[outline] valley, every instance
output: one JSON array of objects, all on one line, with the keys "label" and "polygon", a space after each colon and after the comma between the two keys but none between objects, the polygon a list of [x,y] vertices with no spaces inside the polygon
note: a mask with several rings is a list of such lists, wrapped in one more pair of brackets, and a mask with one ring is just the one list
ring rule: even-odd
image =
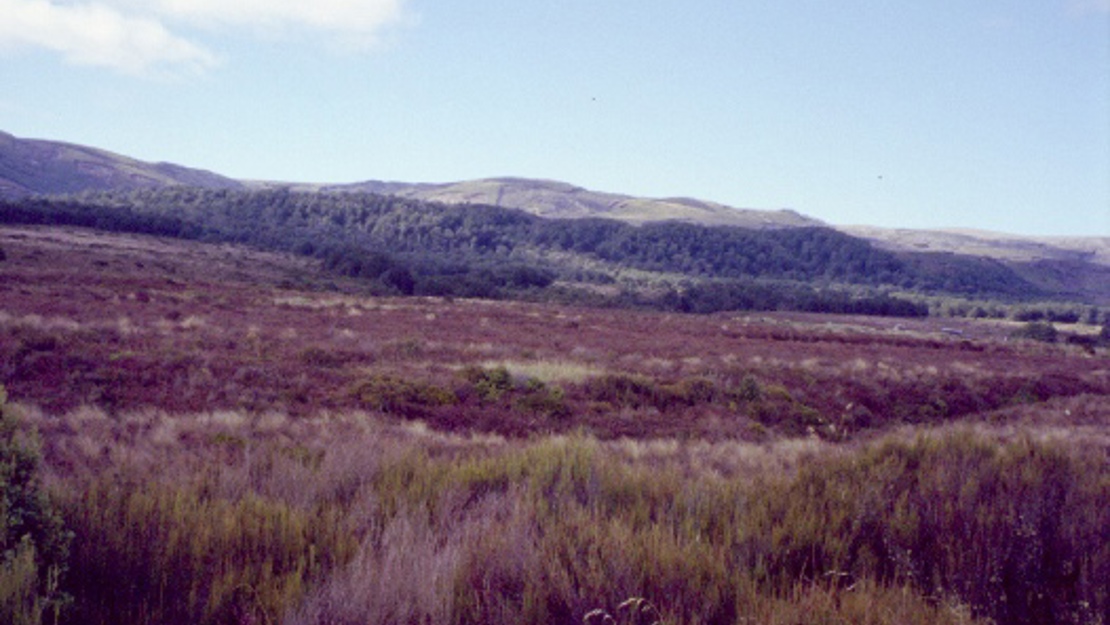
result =
[{"label": "valley", "polygon": [[[73,229],[11,228],[0,232],[7,259],[0,267],[5,328],[4,381],[12,394],[58,412],[92,402],[117,412],[153,408],[179,412],[212,409],[309,415],[325,411],[379,408],[355,389],[368,379],[399,386],[380,392],[405,394],[409,382],[450,400],[400,400],[386,412],[399,418],[420,418],[441,429],[519,436],[585,430],[600,437],[693,437],[752,440],[809,434],[837,440],[903,425],[942,423],[958,418],[985,418],[998,410],[1040,412],[1042,406],[1110,393],[1105,348],[1045,344],[1010,337],[1022,324],[1003,320],[909,319],[768,312],[691,315],[454,298],[373,296],[360,280],[337,278],[309,259],[242,248]],[[474,369],[508,373],[495,401],[473,396]],[[519,409],[543,393],[558,394],[560,403],[549,410]],[[759,401],[740,399],[737,388],[755,383]],[[1075,326],[1079,336],[1098,330]]]},{"label": "valley", "polygon": [[[1102,535],[1110,524],[1110,360],[1106,347],[1017,338],[1022,323],[1004,319],[898,318],[766,311],[693,314],[445,296],[385,296],[366,281],[329,272],[318,259],[230,245],[65,227],[3,226],[0,234],[0,382],[8,396],[0,414],[37,440],[40,480],[71,539],[42,524],[36,545],[65,544],[0,575],[0,604],[11,581],[64,571],[60,586],[43,586],[33,605],[59,622],[102,623],[572,623],[605,612],[624,623],[647,622],[630,605],[665,623],[1100,623],[1109,609],[1110,548]],[[1059,325],[1061,332],[1090,335],[1098,327]]]}]

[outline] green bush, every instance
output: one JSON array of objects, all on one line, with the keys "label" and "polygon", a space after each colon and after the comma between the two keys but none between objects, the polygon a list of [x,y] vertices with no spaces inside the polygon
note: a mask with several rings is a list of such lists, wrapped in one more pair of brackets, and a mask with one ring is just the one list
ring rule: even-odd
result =
[{"label": "green bush", "polygon": [[[362,440],[301,448],[282,441],[271,454],[218,454],[195,475],[183,470],[172,479],[117,466],[91,479],[74,481],[62,501],[68,525],[76,531],[68,587],[75,598],[70,622],[86,624],[395,623],[578,623],[595,608],[612,611],[630,596],[648,600],[662,623],[859,623],[881,625],[968,624],[979,618],[1002,625],[1094,624],[1110,609],[1110,540],[1110,473],[1100,446],[994,439],[969,430],[908,440],[900,435],[867,444],[807,455],[784,470],[778,462],[741,471],[719,471],[701,443],[658,446],[569,436],[487,445],[447,439],[369,446]],[[36,553],[17,547],[5,596],[25,597]],[[311,486],[319,496],[282,500],[284,490],[265,488],[267,471],[289,484]],[[513,404],[558,390],[533,382],[512,388]],[[769,383],[760,401],[791,409],[788,395]],[[228,441],[254,440],[246,431],[229,431]],[[228,476],[237,485],[232,494],[224,490]]]},{"label": "green bush", "polygon": [[523,394],[516,398],[513,403],[514,410],[556,418],[565,418],[571,414],[571,410],[566,402],[565,393],[561,387],[549,387],[539,380],[532,379],[526,384]]},{"label": "green bush", "polygon": [[492,403],[497,401],[507,392],[513,389],[513,381],[510,372],[504,367],[485,368],[474,366],[470,366],[463,370],[462,377],[473,386],[480,399],[484,402]]},{"label": "green bush", "polygon": [[596,402],[602,402],[616,406],[638,408],[649,406],[660,408],[666,406],[668,393],[651,379],[645,376],[620,373],[610,373],[586,380],[583,386],[584,393],[587,398]]},{"label": "green bush", "polygon": [[667,384],[662,387],[663,393],[668,396],[670,403],[689,406],[713,402],[717,399],[719,394],[717,386],[713,381],[703,377],[682,378],[674,384]]},{"label": "green bush", "polygon": [[355,384],[349,393],[365,406],[378,411],[405,416],[421,416],[427,409],[456,403],[457,399],[454,394],[444,388],[420,381],[408,381],[395,376],[381,374],[372,376]]},{"label": "green bush", "polygon": [[40,457],[35,439],[20,436],[18,419],[7,402],[6,390],[0,385],[0,622],[16,624],[38,624],[47,615],[52,615],[55,621],[68,598],[60,590],[61,579],[66,569],[70,536],[40,483],[39,471]]}]

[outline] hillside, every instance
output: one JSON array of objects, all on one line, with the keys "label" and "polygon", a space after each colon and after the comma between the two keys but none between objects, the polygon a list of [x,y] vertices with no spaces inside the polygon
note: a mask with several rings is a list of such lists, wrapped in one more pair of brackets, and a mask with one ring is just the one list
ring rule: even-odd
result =
[{"label": "hillside", "polygon": [[787,210],[772,211],[734,208],[717,203],[688,198],[651,199],[589,190],[563,182],[507,177],[438,184],[412,184],[370,181],[346,185],[321,186],[320,191],[359,191],[395,195],[401,197],[452,204],[480,204],[519,209],[541,217],[556,218],[580,218],[599,217],[637,224],[669,220],[681,221],[706,225],[726,225],[750,228],[822,227],[824,222]]},{"label": "hillside", "polygon": [[[718,203],[687,198],[650,199],[589,190],[563,182],[517,178],[495,178],[437,184],[370,181],[338,185],[235,180],[213,173],[167,163],[148,163],[95,148],[53,141],[19,139],[0,131],[0,198],[18,198],[36,194],[58,195],[100,191],[124,193],[140,189],[156,190],[188,187],[256,192],[296,193],[304,195],[387,195],[408,201],[453,206],[516,209],[538,217],[567,221],[599,218],[636,226],[668,222],[710,227],[727,226],[764,231],[828,227],[820,221],[789,210],[771,211],[733,208]],[[982,232],[899,230],[854,226],[836,228],[854,239],[865,239],[924,273],[939,275],[938,279],[916,277],[896,284],[971,295],[979,293],[1037,294],[1099,305],[1110,305],[1110,237],[1033,238]],[[650,236],[621,234],[629,243],[643,244],[646,237],[658,252],[669,245],[654,235],[690,234],[680,229],[664,228]],[[632,268],[688,272],[681,264],[651,261]],[[702,252],[696,250],[687,255],[701,276],[714,274],[695,258]],[[811,279],[814,274],[794,274],[791,279]],[[254,224],[264,230],[273,230],[270,224]],[[754,271],[764,263],[748,263]],[[176,218],[171,208],[161,213]],[[995,283],[984,290],[984,282]]]},{"label": "hillside", "polygon": [[[841,623],[872,625],[1094,625],[1110,614],[1110,316],[1094,307],[1028,299],[1046,294],[1013,267],[1037,267],[1063,284],[1099,258],[1034,251],[1025,256],[967,255],[977,239],[954,235],[881,246],[827,227],[753,227],[597,218],[583,199],[576,219],[550,219],[506,206],[529,192],[557,197],[560,183],[506,182],[494,204],[399,197],[406,184],[363,190],[248,183],[247,188],[202,188],[173,181],[206,174],[53,144],[59,155],[25,161],[25,180],[51,170],[74,183],[137,184],[63,194],[0,198],[0,598],[0,624],[316,625],[327,623],[467,625]],[[68,177],[65,164],[100,177]]]},{"label": "hillside", "polygon": [[884,248],[899,251],[920,251],[943,252],[986,257],[1009,262],[1036,262],[1043,261],[1088,262],[1100,265],[1110,266],[1110,237],[1026,237],[1004,233],[973,230],[922,230],[881,228],[869,226],[837,226],[840,231],[874,241]]},{"label": "hillside", "polygon": [[[509,208],[484,205],[449,205],[375,194],[271,189],[247,191],[212,190],[178,187],[0,201],[0,222],[12,224],[75,225],[120,232],[134,232],[213,242],[233,242],[320,258],[332,271],[378,283],[390,293],[476,297],[520,297],[692,312],[738,309],[860,313],[918,316],[927,312],[924,302],[908,300],[904,295],[957,297],[1016,304],[1057,298],[1027,281],[997,260],[929,254],[895,254],[830,228],[748,228],[700,225],[670,221],[635,225],[610,219],[547,219]],[[992,317],[1008,314],[994,306]]]},{"label": "hillside", "polygon": [[1046,291],[1062,294],[1102,305],[1110,304],[1110,237],[1024,237],[1002,233],[971,230],[929,230],[889,229],[866,226],[842,226],[838,230],[871,241],[881,248],[898,253],[926,253],[986,258],[1005,264],[1029,282]]},{"label": "hillside", "polygon": [[213,173],[168,163],[148,163],[95,148],[60,142],[30,139],[21,139],[0,131],[0,197],[19,197],[32,194],[48,194],[69,193],[90,190],[119,190],[139,188],[159,188],[171,186],[193,186],[207,188],[242,188],[242,183]]}]

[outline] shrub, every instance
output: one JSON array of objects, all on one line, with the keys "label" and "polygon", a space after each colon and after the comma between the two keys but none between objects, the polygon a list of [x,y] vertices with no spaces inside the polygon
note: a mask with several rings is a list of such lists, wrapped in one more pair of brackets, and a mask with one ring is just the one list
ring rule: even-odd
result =
[{"label": "shrub", "polygon": [[357,383],[352,387],[350,394],[367,407],[383,412],[411,417],[420,416],[430,408],[454,404],[457,400],[454,394],[447,390],[425,382],[404,380],[398,377],[383,374],[373,376]]},{"label": "shrub", "polygon": [[1058,337],[1058,332],[1052,322],[1032,321],[1027,323],[1019,329],[1014,332],[1014,336],[1020,338],[1025,338],[1050,343],[1055,343]]},{"label": "shrub", "polygon": [[736,387],[728,389],[726,394],[730,401],[737,404],[758,401],[761,396],[761,389],[757,380],[750,375],[746,375]]},{"label": "shrub", "polygon": [[[6,551],[0,565],[0,619],[5,623],[13,625],[38,625],[42,623],[47,603],[40,594],[39,568],[36,562],[36,552],[32,543],[25,537],[14,549]],[[58,614],[55,612],[55,622]]]},{"label": "shrub", "polygon": [[510,372],[504,367],[485,368],[471,366],[463,370],[462,377],[472,384],[480,399],[484,402],[496,402],[507,392],[513,388],[513,381]]},{"label": "shrub", "polygon": [[587,380],[584,384],[584,392],[587,398],[593,401],[636,408],[647,406],[661,407],[666,404],[665,397],[666,393],[652,380],[644,376],[616,373],[611,373]]},{"label": "shrub", "polygon": [[565,393],[561,387],[549,387],[536,379],[531,379],[527,384],[523,394],[514,400],[513,405],[515,410],[556,418],[567,418],[572,412],[566,402]]},{"label": "shrub", "polygon": [[[345,427],[323,445],[297,444],[283,428],[272,447],[256,444],[263,430],[221,429],[190,450],[166,445],[166,454],[198,454],[171,465],[173,483],[145,470],[110,468],[94,478],[74,480],[63,501],[67,522],[77,533],[71,564],[74,623],[306,624],[313,623],[578,623],[595,608],[630,621],[616,606],[627,597],[643,597],[656,608],[651,617],[669,625],[701,623],[852,623],[892,625],[992,622],[1002,625],[1092,625],[1110,609],[1110,541],[1110,475],[1101,443],[1040,443],[1018,437],[1000,440],[967,430],[906,440],[903,435],[836,449],[814,443],[741,447],[677,441],[602,441],[575,435],[512,442],[427,434],[383,424],[359,435]],[[758,403],[785,412],[800,407],[783,388],[769,383]],[[553,388],[518,382],[491,413]],[[35,554],[22,549],[12,568],[25,581]],[[251,453],[225,454],[211,448],[244,442]],[[131,442],[102,435],[113,455]],[[15,595],[27,586],[11,583]]]},{"label": "shrub", "polygon": [[691,378],[684,378],[673,384],[665,385],[662,390],[668,397],[669,403],[673,403],[690,406],[712,402],[716,400],[719,394],[716,384],[711,380],[701,377],[693,377]]},{"label": "shrub", "polygon": [[18,421],[12,408],[8,406],[5,388],[0,385],[0,622],[16,624],[36,624],[41,622],[44,615],[52,613],[55,621],[67,598],[60,590],[60,582],[65,569],[71,537],[41,486],[38,472],[40,459],[36,441],[20,437]]}]

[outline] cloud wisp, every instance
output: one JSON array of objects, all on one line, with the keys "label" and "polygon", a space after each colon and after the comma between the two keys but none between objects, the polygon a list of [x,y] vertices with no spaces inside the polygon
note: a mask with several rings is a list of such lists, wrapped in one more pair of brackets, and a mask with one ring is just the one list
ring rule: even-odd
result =
[{"label": "cloud wisp", "polygon": [[401,0],[156,0],[152,3],[158,12],[168,17],[183,18],[203,23],[222,23],[238,25],[290,28],[304,28],[335,33],[343,33],[373,38],[381,27],[399,19],[401,14]]},{"label": "cloud wisp", "polygon": [[173,66],[179,71],[202,71],[216,64],[216,57],[203,47],[172,33],[159,20],[125,14],[105,4],[95,3],[77,5],[53,3],[47,0],[0,0],[0,47],[29,47],[42,48],[59,53],[72,64],[109,67],[129,73],[146,73],[161,67]]},{"label": "cloud wisp", "polygon": [[218,30],[224,37],[256,32],[305,32],[323,34],[329,41],[336,39],[349,46],[364,47],[375,42],[381,29],[401,18],[403,0],[195,0],[77,0],[0,0],[0,48],[40,48],[59,53],[68,63],[106,67],[132,74],[204,72],[219,63],[216,56],[194,36],[185,35],[180,32],[190,26],[208,27],[231,26],[236,28]]}]

